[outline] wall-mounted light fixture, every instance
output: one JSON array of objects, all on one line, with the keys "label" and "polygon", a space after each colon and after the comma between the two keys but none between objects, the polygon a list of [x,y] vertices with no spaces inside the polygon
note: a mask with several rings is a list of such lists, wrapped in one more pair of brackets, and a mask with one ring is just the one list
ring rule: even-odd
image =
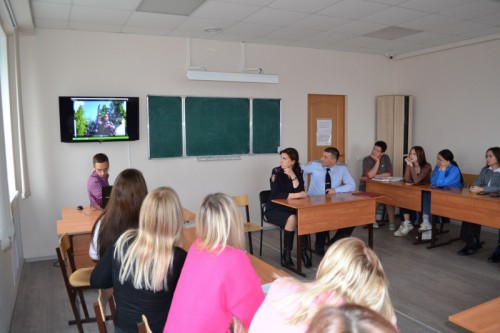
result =
[{"label": "wall-mounted light fixture", "polygon": [[198,70],[187,70],[187,78],[190,80],[213,81],[235,82],[258,83],[262,83],[275,84],[279,83],[279,76],[277,75],[256,73],[234,72],[217,72]]}]

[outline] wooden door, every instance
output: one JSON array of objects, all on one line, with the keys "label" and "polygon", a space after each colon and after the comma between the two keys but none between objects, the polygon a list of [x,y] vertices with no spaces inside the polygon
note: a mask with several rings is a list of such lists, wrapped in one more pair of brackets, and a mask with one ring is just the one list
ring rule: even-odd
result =
[{"label": "wooden door", "polygon": [[[319,160],[325,148],[332,146],[338,149],[341,155],[339,159],[339,163],[345,163],[346,158],[345,143],[345,95],[324,95],[308,94],[308,161]],[[331,140],[324,139],[325,130],[329,125],[331,123]],[[318,133],[320,137],[318,139]]]}]

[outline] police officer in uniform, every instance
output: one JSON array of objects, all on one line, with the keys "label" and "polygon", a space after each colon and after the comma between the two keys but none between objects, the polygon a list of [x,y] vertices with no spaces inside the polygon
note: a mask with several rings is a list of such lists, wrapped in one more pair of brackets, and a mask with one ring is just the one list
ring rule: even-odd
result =
[{"label": "police officer in uniform", "polygon": [[[291,255],[297,222],[297,217],[295,211],[291,208],[276,204],[271,201],[274,199],[293,199],[307,197],[304,186],[303,172],[300,166],[298,153],[296,149],[292,148],[286,148],[280,152],[280,166],[273,169],[270,181],[271,193],[266,206],[265,214],[268,221],[284,230],[284,238],[283,251],[281,255],[281,264],[287,267],[294,267]],[[309,268],[313,265],[307,253],[308,237],[303,235],[301,240],[302,246],[302,258],[305,267]]]}]

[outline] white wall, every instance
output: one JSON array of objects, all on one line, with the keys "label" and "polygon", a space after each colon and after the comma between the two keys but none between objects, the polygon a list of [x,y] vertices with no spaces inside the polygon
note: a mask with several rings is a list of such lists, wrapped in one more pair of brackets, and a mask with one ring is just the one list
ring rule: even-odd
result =
[{"label": "white wall", "polygon": [[[196,210],[203,196],[214,191],[221,191],[230,194],[249,193],[253,218],[258,219],[258,192],[269,187],[268,181],[272,167],[278,165],[278,155],[244,156],[238,161],[199,162],[194,158],[148,160],[146,95],[193,95],[197,96],[282,98],[283,112],[282,147],[294,146],[303,157],[307,156],[307,93],[347,95],[346,137],[347,145],[347,160],[356,179],[360,174],[359,159],[370,151],[375,135],[375,96],[393,93],[394,75],[394,63],[381,56],[249,44],[245,46],[245,67],[262,67],[266,73],[279,74],[281,83],[276,85],[203,82],[188,81],[185,76],[188,64],[187,39],[162,37],[67,31],[37,30],[35,36],[22,36],[20,40],[23,103],[32,196],[21,203],[22,234],[25,258],[32,259],[53,255],[57,244],[56,221],[60,216],[61,208],[87,204],[86,181],[91,171],[91,157],[98,152],[105,152],[111,159],[111,183],[122,169],[133,166],[144,173],[149,189],[164,185],[172,186],[178,192],[185,207]],[[58,95],[140,96],[140,141],[128,143],[89,143],[75,144],[61,143],[59,134]],[[205,66],[210,70],[238,71],[241,63],[241,43],[191,40],[191,66]]]},{"label": "white wall", "polygon": [[478,173],[485,164],[485,152],[490,147],[500,145],[500,40],[477,44],[397,61],[398,93],[414,95],[414,104],[413,143],[425,147],[427,159],[435,166],[436,155],[441,149],[448,148],[454,153],[455,159],[464,173]]}]

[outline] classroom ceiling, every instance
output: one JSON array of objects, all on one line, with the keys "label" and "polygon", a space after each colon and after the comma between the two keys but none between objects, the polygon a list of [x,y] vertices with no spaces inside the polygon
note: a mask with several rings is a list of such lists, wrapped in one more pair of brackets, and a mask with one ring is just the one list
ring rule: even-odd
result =
[{"label": "classroom ceiling", "polygon": [[399,56],[418,53],[437,48],[500,38],[500,0],[10,0],[13,6],[15,2],[29,2],[30,13],[18,13],[14,7],[16,19],[29,14],[33,27],[41,29],[62,29],[167,36],[289,46],[374,54]]}]

